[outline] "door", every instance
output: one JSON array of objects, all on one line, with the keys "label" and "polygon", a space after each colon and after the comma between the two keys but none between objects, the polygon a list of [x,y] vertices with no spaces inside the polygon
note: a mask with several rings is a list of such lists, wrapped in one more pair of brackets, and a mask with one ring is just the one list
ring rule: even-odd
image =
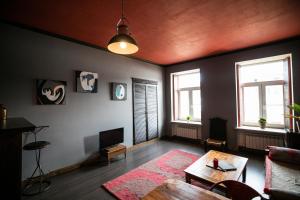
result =
[{"label": "door", "polygon": [[134,98],[134,144],[139,144],[139,143],[147,141],[147,131],[146,124],[147,126],[146,115],[146,86],[141,84],[134,83],[134,94],[133,92]]},{"label": "door", "polygon": [[157,82],[138,79],[133,79],[133,108],[134,124],[133,122],[134,128],[134,139],[133,143],[138,144],[158,137],[158,115],[157,92]]},{"label": "door", "polygon": [[151,85],[147,85],[146,90],[146,94],[147,110],[146,115],[147,113],[147,126],[148,140],[150,140],[158,137],[158,117],[157,110],[158,112],[157,101],[157,86]]}]

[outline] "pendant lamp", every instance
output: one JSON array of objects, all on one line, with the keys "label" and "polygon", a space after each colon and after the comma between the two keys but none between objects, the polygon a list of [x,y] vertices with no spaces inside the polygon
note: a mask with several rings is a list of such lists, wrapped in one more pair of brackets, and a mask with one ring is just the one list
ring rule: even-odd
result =
[{"label": "pendant lamp", "polygon": [[127,55],[136,53],[138,50],[139,49],[135,40],[130,35],[128,28],[128,21],[124,16],[124,0],[122,0],[122,14],[121,18],[117,24],[117,33],[116,35],[112,37],[107,46],[108,50],[114,53],[119,54]]}]

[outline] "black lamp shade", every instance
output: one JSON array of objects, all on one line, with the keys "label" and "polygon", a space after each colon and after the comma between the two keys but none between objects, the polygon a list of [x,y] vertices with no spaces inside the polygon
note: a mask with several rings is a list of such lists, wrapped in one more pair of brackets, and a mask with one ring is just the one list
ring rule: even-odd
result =
[{"label": "black lamp shade", "polygon": [[137,52],[139,48],[138,47],[136,42],[132,37],[127,34],[125,34],[121,33],[114,36],[109,42],[107,47],[109,51],[113,52],[114,53],[127,55],[128,54],[133,54]]}]

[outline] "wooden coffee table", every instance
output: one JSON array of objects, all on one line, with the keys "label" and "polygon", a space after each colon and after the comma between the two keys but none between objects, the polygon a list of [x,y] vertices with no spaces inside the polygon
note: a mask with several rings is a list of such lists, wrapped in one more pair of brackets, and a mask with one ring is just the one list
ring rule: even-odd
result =
[{"label": "wooden coffee table", "polygon": [[[218,182],[225,180],[234,180],[238,181],[241,175],[243,176],[242,182],[246,182],[246,167],[248,159],[249,158],[246,158],[230,154],[217,151],[211,150],[199,159],[186,169],[184,170],[186,178],[186,183],[191,183],[191,179],[207,184],[211,185]],[[206,164],[210,163],[215,157],[219,160],[224,160],[233,165],[237,168],[237,170],[224,172],[219,170],[214,169],[206,166]]]},{"label": "wooden coffee table", "polygon": [[229,200],[229,199],[220,195],[193,185],[185,183],[185,182],[178,180],[170,179],[166,181],[161,185],[157,187],[149,193],[144,197],[143,196],[142,200],[201,200]]}]

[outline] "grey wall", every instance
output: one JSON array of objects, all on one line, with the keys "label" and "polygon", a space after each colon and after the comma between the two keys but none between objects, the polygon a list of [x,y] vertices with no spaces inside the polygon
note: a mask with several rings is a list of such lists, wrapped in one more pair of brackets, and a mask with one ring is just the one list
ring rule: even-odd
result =
[{"label": "grey wall", "polygon": [[[188,62],[181,64],[177,64],[170,66],[166,69],[165,77],[166,105],[166,121],[170,123],[171,117],[170,78],[170,73],[180,71],[197,68],[200,68],[201,72],[201,81],[202,113],[202,121],[204,138],[208,137],[209,123],[208,125],[209,118],[218,116],[228,120],[228,142],[230,148],[236,148],[236,134],[234,129],[236,126],[236,106],[235,83],[235,62],[248,60],[272,56],[290,53],[292,53],[292,61],[294,85],[294,101],[300,103],[300,38],[292,40],[265,46],[222,55]],[[170,132],[169,128],[166,132]]]},{"label": "grey wall", "polygon": [[[48,130],[38,135],[39,139],[50,141],[51,145],[42,152],[42,163],[47,172],[82,161],[98,149],[98,131],[121,127],[125,127],[125,144],[131,147],[133,139],[132,88],[131,79],[133,77],[158,81],[159,129],[161,134],[164,119],[163,88],[164,71],[161,67],[143,62],[74,43],[5,24],[0,23],[0,42],[1,46],[0,55],[0,103],[5,104],[8,109],[8,117],[24,117],[36,125],[51,125]],[[36,105],[34,95],[36,78],[67,81],[66,105]],[[83,70],[97,72],[99,75],[98,94],[92,94],[78,93],[74,92],[75,78],[74,70]],[[128,92],[127,101],[110,101],[109,82],[127,82]],[[33,152],[23,152],[23,179],[31,175],[34,165]],[[24,135],[22,144],[32,141],[33,137]]]}]

